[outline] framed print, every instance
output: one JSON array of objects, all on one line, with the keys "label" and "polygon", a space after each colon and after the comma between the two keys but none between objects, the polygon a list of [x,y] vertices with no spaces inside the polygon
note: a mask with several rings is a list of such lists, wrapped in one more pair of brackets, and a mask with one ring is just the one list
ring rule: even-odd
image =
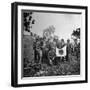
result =
[{"label": "framed print", "polygon": [[12,35],[11,39],[12,47],[11,70],[11,84],[13,87],[28,86],[50,85],[61,84],[68,84],[81,83],[85,83],[88,81],[87,74],[87,46],[87,6],[60,5],[52,4],[31,3],[16,2],[11,4],[12,8],[11,7],[12,17],[12,23],[11,21],[12,29],[11,28]]}]

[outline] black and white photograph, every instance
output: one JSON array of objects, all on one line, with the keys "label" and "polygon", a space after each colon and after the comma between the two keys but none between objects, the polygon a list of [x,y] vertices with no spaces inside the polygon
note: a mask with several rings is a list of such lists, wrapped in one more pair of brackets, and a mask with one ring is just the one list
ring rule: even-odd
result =
[{"label": "black and white photograph", "polygon": [[83,6],[73,6],[65,5],[45,4],[25,3],[13,3],[12,6],[12,24],[13,22],[12,29],[12,36],[13,42],[12,46],[13,50],[12,63],[12,86],[28,86],[47,85],[61,84],[76,83],[82,83],[87,82],[87,7]]},{"label": "black and white photograph", "polygon": [[23,10],[25,11],[22,11],[22,57],[23,63],[22,67],[23,71],[22,76],[25,77],[32,77],[51,76],[55,76],[60,75],[58,76],[71,75],[80,75],[80,40],[81,22],[81,13],[69,13],[65,12],[57,13],[43,12],[27,11]]}]

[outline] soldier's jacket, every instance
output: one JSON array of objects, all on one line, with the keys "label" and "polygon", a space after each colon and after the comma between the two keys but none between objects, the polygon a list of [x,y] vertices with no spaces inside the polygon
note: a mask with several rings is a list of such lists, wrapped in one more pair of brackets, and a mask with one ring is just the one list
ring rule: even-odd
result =
[{"label": "soldier's jacket", "polygon": [[50,49],[55,49],[56,47],[56,43],[54,42],[50,42],[49,45]]},{"label": "soldier's jacket", "polygon": [[67,52],[70,53],[71,53],[72,49],[71,51],[72,47],[71,43],[68,43],[67,46]]}]

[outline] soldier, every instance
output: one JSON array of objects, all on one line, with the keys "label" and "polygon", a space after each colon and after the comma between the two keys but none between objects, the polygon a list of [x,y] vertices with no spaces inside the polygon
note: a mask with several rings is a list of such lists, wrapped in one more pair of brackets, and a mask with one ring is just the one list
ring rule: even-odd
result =
[{"label": "soldier", "polygon": [[47,41],[47,44],[45,40],[43,41],[42,52],[42,62],[48,64],[49,65],[48,55],[49,47],[49,43]]},{"label": "soldier", "polygon": [[67,47],[66,51],[67,51],[66,59],[68,62],[69,58],[69,54],[71,53],[71,46],[70,39],[67,39]]},{"label": "soldier", "polygon": [[78,55],[80,50],[79,51],[80,47],[80,43],[77,42],[77,39],[74,39],[74,54],[78,59]]},{"label": "soldier", "polygon": [[34,43],[33,42],[34,53],[34,57],[35,63],[39,63],[40,57],[39,51],[40,47],[40,44],[39,39],[36,39]]},{"label": "soldier", "polygon": [[56,56],[56,42],[54,40],[51,42],[49,42],[49,49],[48,56],[49,62],[52,66],[54,60]]},{"label": "soldier", "polygon": [[[66,45],[64,41],[64,39],[60,39],[62,40],[58,40],[57,45],[56,52],[58,57],[58,61],[64,61],[65,59],[65,55],[67,54],[63,53],[67,51],[65,51],[67,49],[63,47],[67,47],[64,45]],[[63,51],[63,50],[64,50],[64,51]]]}]

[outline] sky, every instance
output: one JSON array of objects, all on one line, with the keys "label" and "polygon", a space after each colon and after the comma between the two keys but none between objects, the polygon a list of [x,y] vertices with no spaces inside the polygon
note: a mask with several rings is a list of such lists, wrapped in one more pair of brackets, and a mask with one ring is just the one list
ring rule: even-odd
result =
[{"label": "sky", "polygon": [[38,12],[34,12],[32,16],[33,18],[34,20],[35,18],[35,23],[32,27],[32,30],[31,31],[41,36],[43,35],[43,30],[47,28],[52,25],[55,27],[55,36],[56,34],[59,38],[60,39],[64,38],[62,39],[66,40],[71,38],[72,31],[76,29],[77,28],[81,28],[81,15],[79,14],[74,14],[60,13],[52,13]]}]

